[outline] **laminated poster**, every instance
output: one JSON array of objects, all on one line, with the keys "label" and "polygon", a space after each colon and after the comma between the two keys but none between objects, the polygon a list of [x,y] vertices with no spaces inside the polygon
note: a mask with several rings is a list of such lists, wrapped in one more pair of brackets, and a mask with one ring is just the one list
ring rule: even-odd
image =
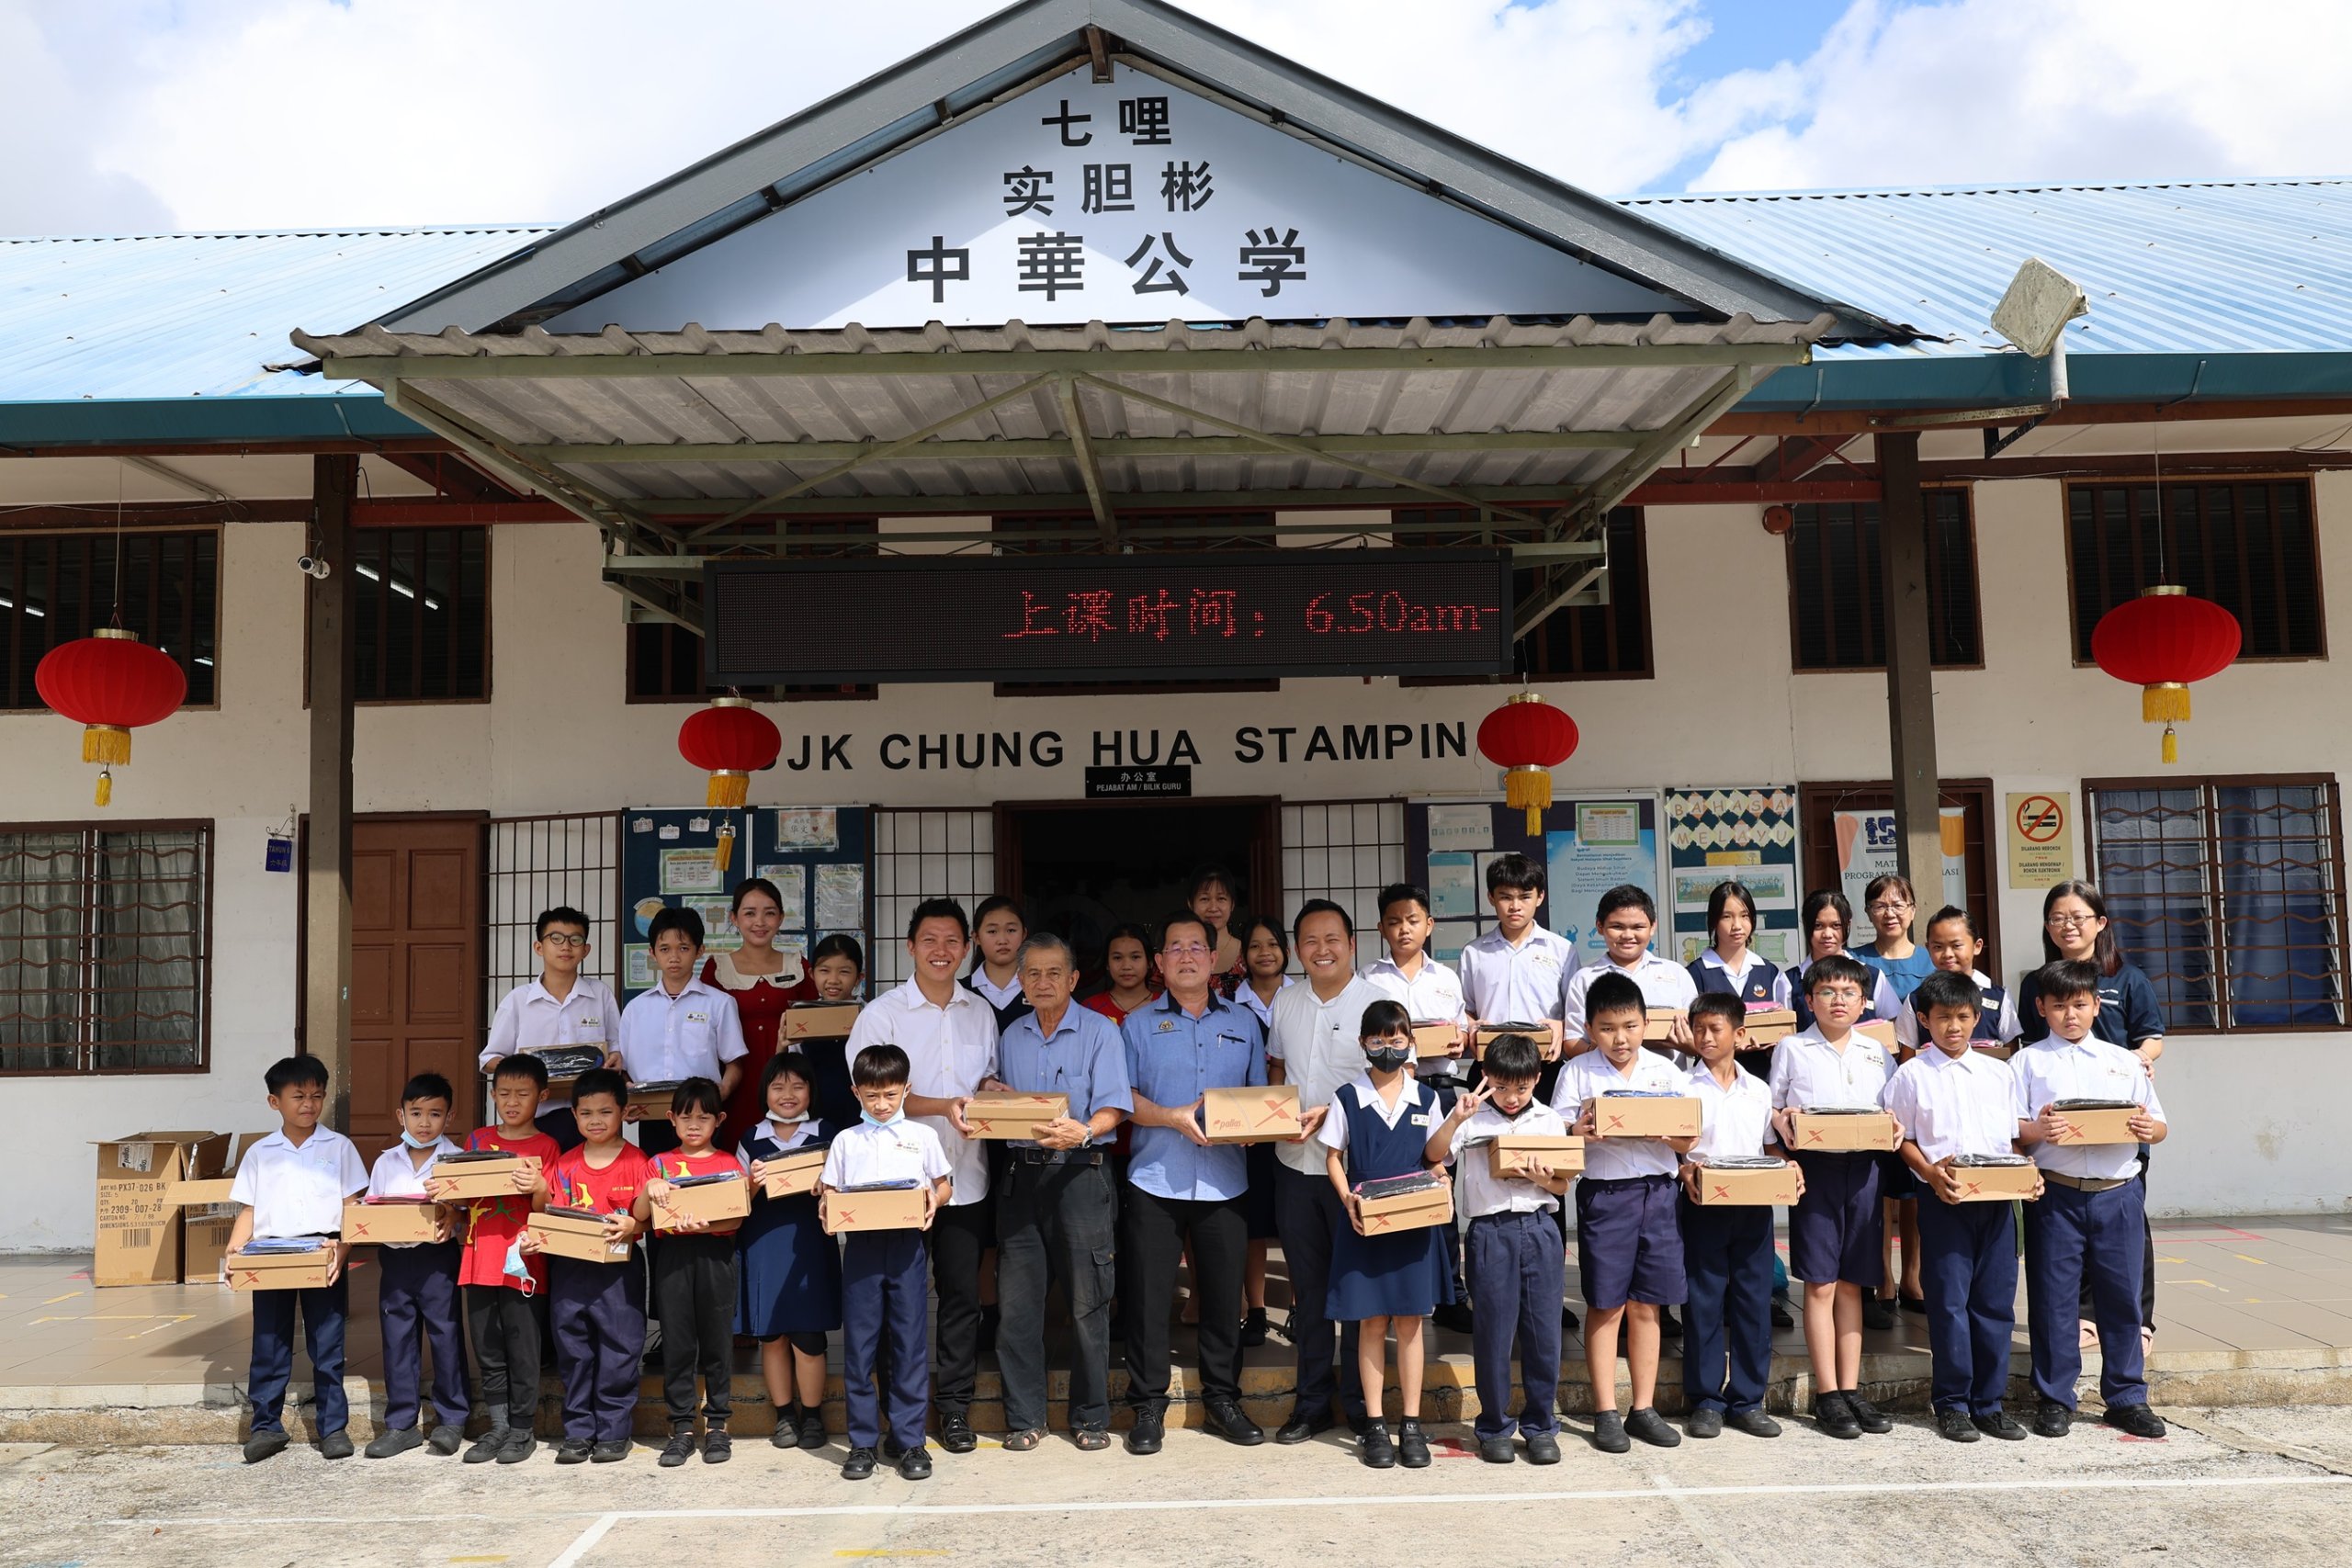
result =
[{"label": "laminated poster", "polygon": [[864,867],[856,864],[820,864],[815,872],[813,923],[820,928],[863,928],[865,912]]},{"label": "laminated poster", "polygon": [[680,900],[683,907],[695,912],[703,921],[706,934],[704,947],[708,952],[734,951],[741,947],[741,937],[733,926],[731,917],[731,898],[688,898]]},{"label": "laminated poster", "polygon": [[1444,852],[1476,852],[1493,848],[1492,806],[1486,804],[1464,805],[1431,805],[1428,811],[1429,847],[1433,855]]},{"label": "laminated poster", "polygon": [[757,875],[774,884],[777,889],[782,908],[781,931],[801,931],[807,929],[807,869],[804,864],[763,864],[757,869]]},{"label": "laminated poster", "polygon": [[646,989],[658,983],[658,972],[652,964],[650,945],[643,943],[626,943],[624,947],[624,987],[632,990]]},{"label": "laminated poster", "polygon": [[1432,917],[1437,920],[1475,919],[1478,915],[1481,904],[1475,855],[1469,852],[1432,852],[1428,859]]},{"label": "laminated poster", "polygon": [[726,892],[725,876],[718,864],[716,847],[690,847],[661,850],[661,891],[666,895],[714,894]]},{"label": "laminated poster", "polygon": [[1476,922],[1469,920],[1441,920],[1433,928],[1429,945],[1430,954],[1441,961],[1451,964],[1458,961],[1462,952],[1479,934]]},{"label": "laminated poster", "polygon": [[778,852],[831,852],[838,848],[838,830],[835,808],[829,807],[781,808],[776,812],[776,849]]}]

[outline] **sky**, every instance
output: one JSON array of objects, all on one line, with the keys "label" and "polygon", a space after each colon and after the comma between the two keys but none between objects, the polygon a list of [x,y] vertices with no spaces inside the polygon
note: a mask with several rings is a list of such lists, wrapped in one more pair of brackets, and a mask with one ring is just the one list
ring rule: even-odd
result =
[{"label": "sky", "polygon": [[[2337,0],[1189,0],[1195,14],[1546,173],[1599,194],[2352,174],[2352,99],[2340,76],[2352,50],[2352,3]],[[570,220],[644,186],[858,80],[997,8],[986,0],[0,0],[0,235]]]}]

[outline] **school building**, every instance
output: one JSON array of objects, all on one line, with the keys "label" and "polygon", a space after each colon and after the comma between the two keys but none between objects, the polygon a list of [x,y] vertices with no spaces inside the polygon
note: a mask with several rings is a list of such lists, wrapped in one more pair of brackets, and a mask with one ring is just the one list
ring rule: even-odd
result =
[{"label": "school building", "polygon": [[[1027,0],[866,82],[580,220],[560,227],[49,238],[0,241],[0,1040],[14,1178],[0,1248],[89,1246],[91,1141],[151,1129],[264,1127],[263,1066],[298,1044],[334,1063],[355,1135],[380,1141],[407,1073],[468,1073],[495,998],[529,976],[532,912],[562,901],[594,915],[598,972],[643,985],[641,919],[665,901],[722,910],[729,881],[772,865],[798,898],[786,941],[868,932],[876,987],[900,977],[899,928],[914,897],[1006,891],[1086,947],[1114,919],[1156,918],[1201,863],[1230,865],[1252,910],[1335,897],[1369,926],[1377,887],[1404,876],[1435,890],[1443,952],[1480,930],[1483,857],[1524,849],[1551,867],[1550,923],[1582,939],[1598,888],[1633,879],[1656,890],[1678,960],[1702,945],[1705,889],[1730,874],[1758,889],[1767,956],[1795,959],[1797,900],[1893,868],[1979,916],[2000,984],[2039,961],[2042,890],[2065,875],[2094,878],[2168,1010],[2163,1092],[2177,1119],[2150,1191],[2162,1213],[2341,1212],[2352,1191],[2340,1131],[2346,953],[2340,785],[2352,689],[2328,642],[2351,612],[2352,186],[2337,179],[1599,198],[1511,163],[1154,0]],[[2237,661],[2198,685],[2176,763],[2089,645],[2101,615],[2162,582],[2222,604],[2243,629]],[[185,704],[135,736],[100,808],[74,731],[34,689],[42,654],[118,619],[186,675]],[[1476,742],[1481,720],[1525,682],[1581,730],[1535,835]],[[708,808],[680,722],[732,687],[784,732],[741,812]],[[2062,346],[2048,354],[1996,306],[2030,257],[2064,275],[2026,303]]]}]

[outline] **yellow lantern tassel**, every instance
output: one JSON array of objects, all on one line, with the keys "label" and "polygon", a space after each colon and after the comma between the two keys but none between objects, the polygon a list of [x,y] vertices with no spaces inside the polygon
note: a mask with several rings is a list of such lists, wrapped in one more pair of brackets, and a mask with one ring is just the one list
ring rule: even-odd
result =
[{"label": "yellow lantern tassel", "polygon": [[96,807],[103,807],[109,806],[111,798],[111,771],[103,767],[97,778],[95,794],[95,803]]},{"label": "yellow lantern tassel", "polygon": [[2178,749],[2176,729],[2168,723],[2162,737],[2162,761],[2165,764],[2176,764],[2178,760]]},{"label": "yellow lantern tassel", "polygon": [[741,807],[746,804],[748,796],[748,773],[735,771],[721,771],[710,773],[707,793],[707,805],[713,807]]},{"label": "yellow lantern tassel", "polygon": [[1506,799],[1509,807],[1525,810],[1528,834],[1532,838],[1542,833],[1542,812],[1552,805],[1552,775],[1546,768],[1515,767],[1506,773]]},{"label": "yellow lantern tassel", "polygon": [[2170,724],[2188,720],[2191,716],[2190,690],[2185,683],[2167,682],[2143,687],[2143,722]]},{"label": "yellow lantern tassel", "polygon": [[730,865],[736,832],[731,821],[722,820],[718,830],[715,855],[716,868],[722,874],[728,871]]},{"label": "yellow lantern tassel", "polygon": [[91,725],[85,727],[83,746],[83,761],[112,765],[128,762],[131,754],[131,734],[128,728],[111,725]]}]

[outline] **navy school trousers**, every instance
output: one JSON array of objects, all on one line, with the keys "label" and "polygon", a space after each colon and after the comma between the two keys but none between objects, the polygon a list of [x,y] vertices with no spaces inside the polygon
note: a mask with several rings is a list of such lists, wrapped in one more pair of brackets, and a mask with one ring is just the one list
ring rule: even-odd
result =
[{"label": "navy school trousers", "polygon": [[428,1351],[432,1364],[431,1394],[437,1423],[463,1427],[470,1412],[464,1328],[458,1280],[464,1243],[455,1239],[444,1243],[379,1247],[379,1313],[386,1397],[385,1426],[398,1431],[419,1426],[423,1362]]},{"label": "navy school trousers", "polygon": [[[1561,1307],[1565,1295],[1565,1246],[1552,1210],[1477,1215],[1470,1221],[1464,1251],[1470,1292],[1476,1306],[1472,1331],[1476,1382],[1481,1407],[1473,1428],[1479,1438],[1556,1432],[1558,1425],[1556,1398],[1561,1350]],[[1515,1418],[1510,1411],[1514,1341],[1519,1351],[1523,1404]]]},{"label": "navy school trousers", "polygon": [[2025,1253],[2029,1284],[2029,1323],[2033,1381],[2038,1396],[2074,1408],[2081,1369],[2078,1316],[2079,1292],[2087,1282],[2101,1349],[2101,1395],[2109,1406],[2146,1404],[2140,1299],[2143,1275],[2144,1188],[2137,1179],[2098,1192],[2086,1192],[2048,1179],[2042,1199],[2025,1205]]},{"label": "navy school trousers", "polygon": [[1296,1389],[1294,1417],[1309,1419],[1334,1412],[1335,1393],[1340,1413],[1352,1423],[1363,1417],[1364,1404],[1356,1368],[1359,1325],[1352,1321],[1339,1325],[1338,1359],[1335,1369],[1332,1320],[1328,1314],[1327,1302],[1333,1250],[1339,1227],[1351,1224],[1329,1179],[1324,1174],[1305,1175],[1279,1161],[1275,1168],[1276,1224],[1293,1298],[1288,1328],[1295,1350]]},{"label": "navy school trousers", "polygon": [[292,1374],[292,1351],[298,1308],[313,1375],[315,1428],[322,1436],[345,1428],[349,1411],[344,1385],[345,1322],[348,1300],[348,1275],[344,1273],[331,1285],[315,1289],[253,1291],[253,1327],[248,1391],[253,1407],[252,1427],[255,1431],[281,1431],[284,1397]]},{"label": "navy school trousers", "polygon": [[842,1283],[844,1396],[850,1447],[877,1449],[883,1431],[882,1398],[875,1384],[877,1355],[887,1344],[888,1437],[903,1450],[922,1446],[931,1382],[931,1358],[926,1328],[929,1261],[922,1230],[849,1231],[843,1240]]},{"label": "navy school trousers", "polygon": [[1773,1211],[1769,1205],[1697,1205],[1681,1192],[1677,1204],[1688,1286],[1682,1349],[1684,1387],[1690,1407],[1740,1413],[1761,1408],[1769,1378],[1771,1348],[1770,1315],[1774,1258]]},{"label": "navy school trousers", "polygon": [[1929,1192],[1922,1192],[1918,1206],[1922,1276],[1931,1353],[1931,1402],[1933,1409],[1986,1416],[1999,1412],[2007,1391],[2014,1325],[2018,1272],[2012,1204],[1992,1201],[1948,1204]]},{"label": "navy school trousers", "polygon": [[565,1437],[592,1441],[627,1440],[631,1437],[646,1335],[643,1273],[634,1256],[627,1261],[607,1265],[553,1256],[547,1258],[551,1330],[562,1384]]}]

